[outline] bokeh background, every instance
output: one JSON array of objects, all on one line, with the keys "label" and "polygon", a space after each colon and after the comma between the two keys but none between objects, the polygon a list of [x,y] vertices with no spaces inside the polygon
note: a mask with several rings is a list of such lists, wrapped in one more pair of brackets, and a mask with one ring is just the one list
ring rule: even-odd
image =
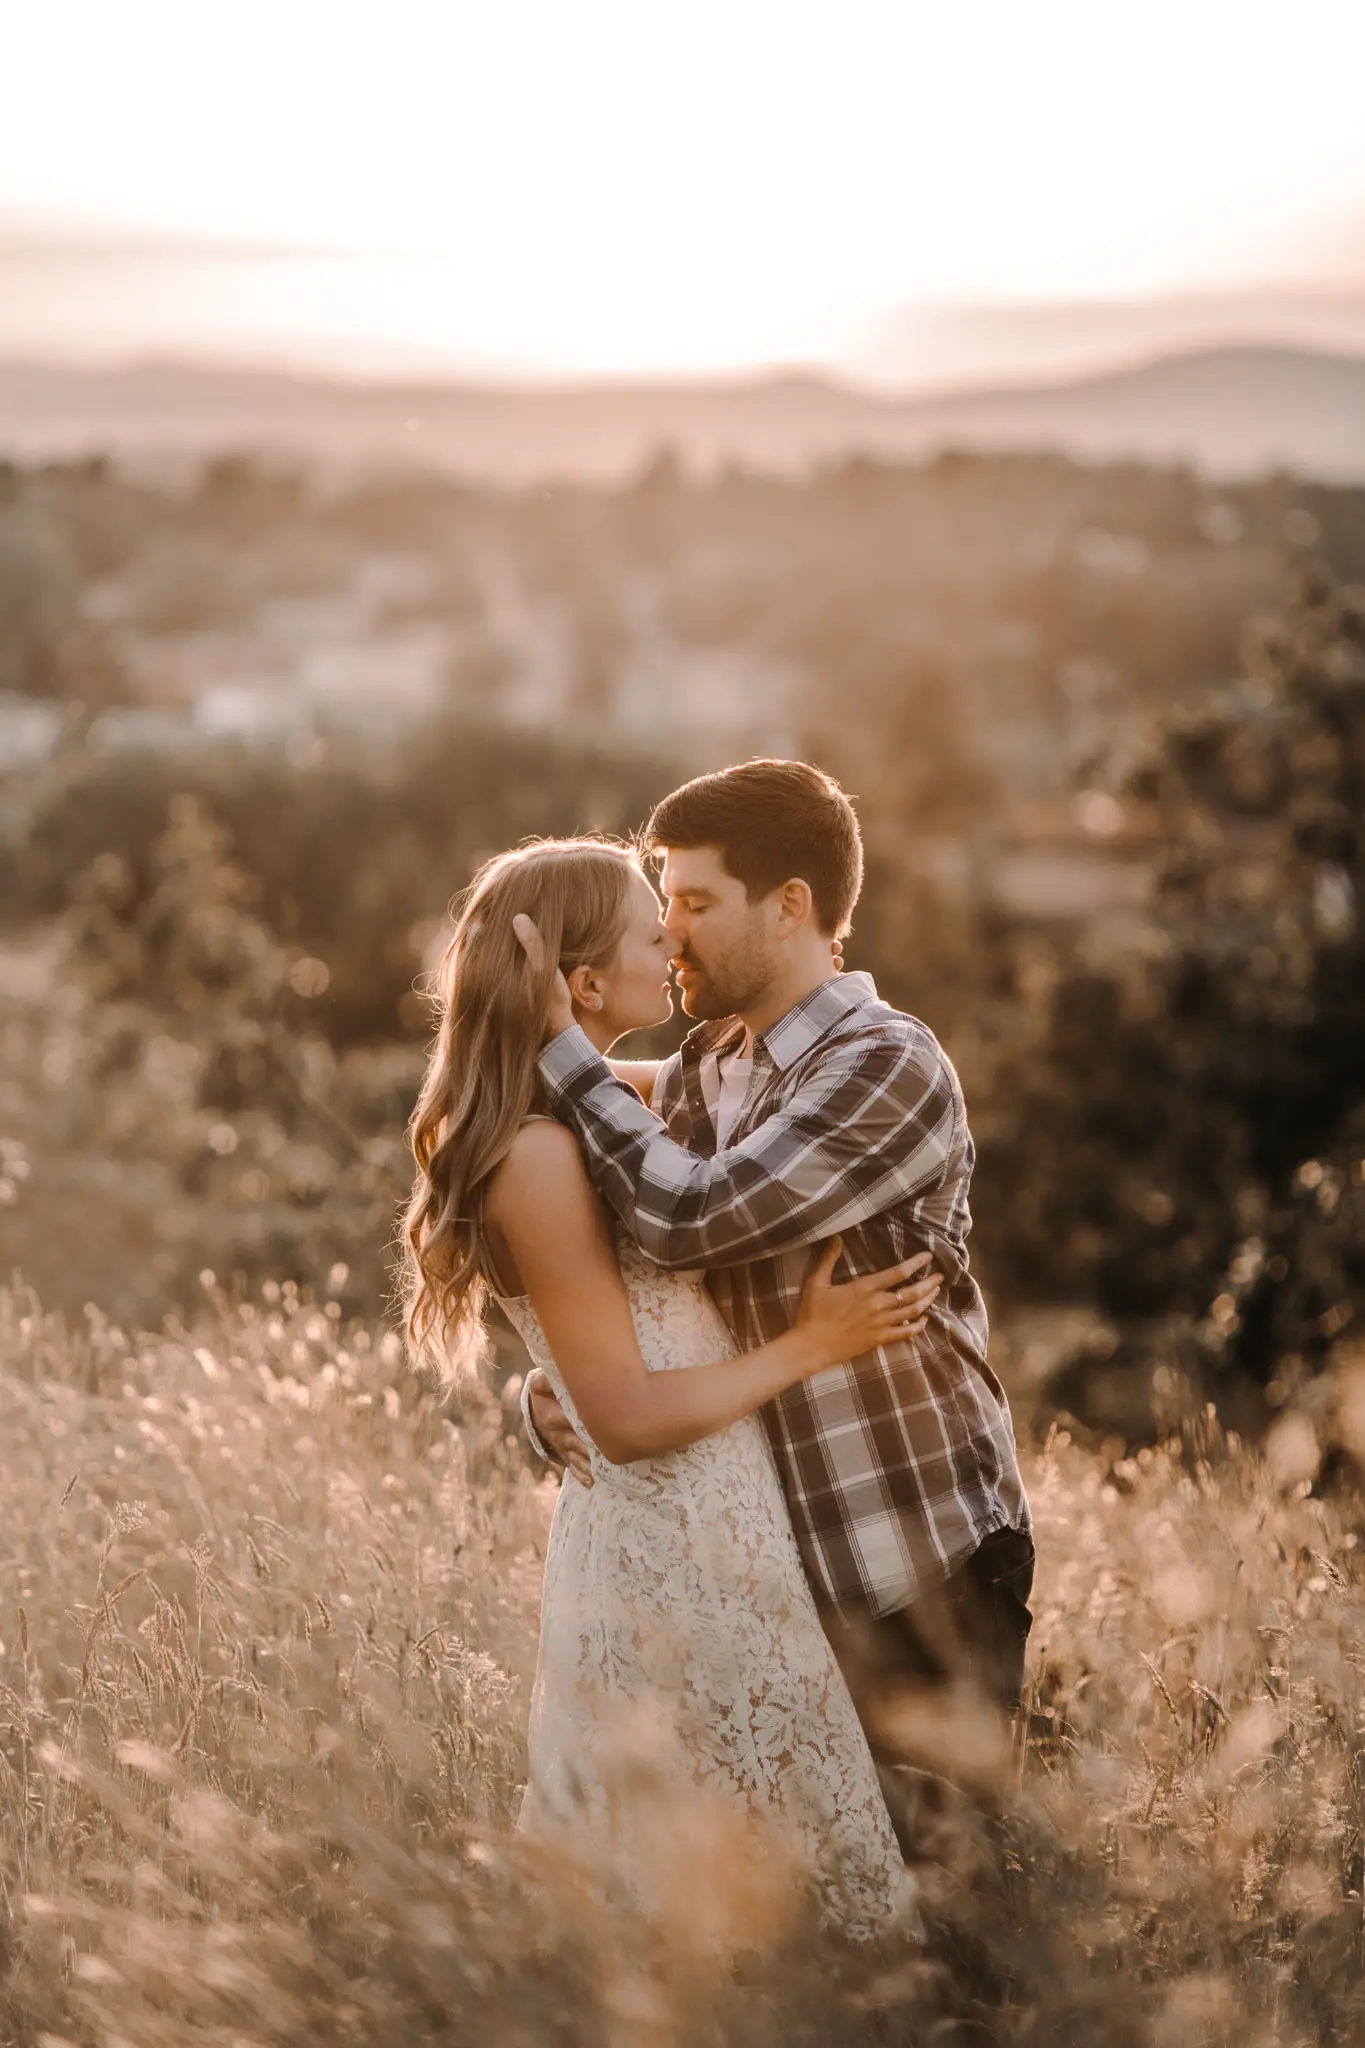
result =
[{"label": "bokeh background", "polygon": [[[500,2043],[622,2047],[1272,2048],[1365,2039],[1365,1603],[1365,920],[1365,13],[1357,2],[1080,4],[574,0],[43,3],[5,19],[0,80],[0,2036],[21,2048]],[[683,777],[760,752],[810,757],[857,796],[869,873],[847,959],[935,1029],[962,1072],[978,1149],[973,1243],[1038,1526],[1035,1620],[1013,1763],[963,1702],[906,1734],[937,1783],[922,1825],[923,1944],[855,1960],[816,1939],[780,1856],[747,1889],[732,1838],[671,1792],[656,1810],[669,1899],[656,1924],[600,1912],[564,1863],[528,1863],[512,1842],[553,1481],[532,1473],[516,1428],[517,1345],[495,1327],[488,1380],[441,1388],[410,1372],[389,1303],[392,1244],[448,906],[483,856],[531,833],[634,829]]]},{"label": "bokeh background", "polygon": [[379,37],[365,11],[243,8],[216,24],[149,1],[120,11],[56,5],[18,29],[18,92],[0,140],[0,995],[0,1255],[52,1304],[154,1323],[213,1274],[236,1288],[347,1266],[347,1308],[379,1314],[429,1013],[421,991],[455,894],[482,856],[531,832],[634,828],[674,782],[759,751],[814,758],[856,793],[871,859],[850,959],[939,1032],[963,1074],[979,1146],[975,1247],[1006,1357],[1042,1405],[1126,1434],[1216,1386],[1244,1418],[1298,1398],[1359,1342],[1365,1013],[1360,902],[1365,724],[1365,151],[1355,98],[1356,10],[1310,5],[1290,39],[1210,5],[1102,27],[1083,9],[854,10],[838,22],[759,7],[646,25],[632,10],[394,8]]}]

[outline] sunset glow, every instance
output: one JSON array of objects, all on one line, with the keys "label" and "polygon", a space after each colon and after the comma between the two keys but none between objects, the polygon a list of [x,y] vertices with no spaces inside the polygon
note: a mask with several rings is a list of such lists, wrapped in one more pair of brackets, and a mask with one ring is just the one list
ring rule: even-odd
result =
[{"label": "sunset glow", "polygon": [[106,352],[154,346],[304,358],[349,367],[438,364],[536,374],[692,372],[777,362],[855,360],[890,313],[915,303],[1088,300],[1254,284],[1360,285],[1365,278],[1365,126],[1358,111],[1365,14],[1348,0],[1310,0],[1271,33],[1240,7],[1156,5],[1126,16],[1058,0],[1039,7],[698,5],[671,15],[622,4],[321,6],[310,0],[209,11],[144,0],[118,8],[57,0],[8,27],[6,119],[0,131],[0,348]]}]

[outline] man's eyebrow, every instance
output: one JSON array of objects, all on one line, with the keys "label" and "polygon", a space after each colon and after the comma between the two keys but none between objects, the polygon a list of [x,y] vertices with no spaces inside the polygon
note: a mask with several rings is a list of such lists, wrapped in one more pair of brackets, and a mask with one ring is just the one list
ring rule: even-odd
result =
[{"label": "man's eyebrow", "polygon": [[669,892],[671,900],[678,900],[685,897],[696,900],[711,901],[717,900],[713,892],[703,887],[683,885]]}]

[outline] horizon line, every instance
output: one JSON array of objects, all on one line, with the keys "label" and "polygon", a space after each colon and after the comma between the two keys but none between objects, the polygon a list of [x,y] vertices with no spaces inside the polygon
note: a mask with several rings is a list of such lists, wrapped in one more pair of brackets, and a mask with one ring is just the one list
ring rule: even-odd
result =
[{"label": "horizon line", "polygon": [[834,361],[780,361],[712,371],[492,372],[451,369],[373,371],[290,358],[286,353],[263,356],[200,353],[192,350],[119,351],[106,355],[0,347],[0,372],[45,371],[89,379],[163,372],[316,385],[358,395],[463,394],[500,398],[561,399],[601,395],[730,394],[783,384],[812,384],[876,405],[928,405],[945,400],[1046,393],[1143,373],[1169,363],[1225,356],[1289,356],[1331,363],[1365,365],[1365,349],[1306,343],[1300,339],[1228,338],[1100,356],[1072,372],[1049,370],[1037,376],[990,376],[953,383],[896,386]]}]

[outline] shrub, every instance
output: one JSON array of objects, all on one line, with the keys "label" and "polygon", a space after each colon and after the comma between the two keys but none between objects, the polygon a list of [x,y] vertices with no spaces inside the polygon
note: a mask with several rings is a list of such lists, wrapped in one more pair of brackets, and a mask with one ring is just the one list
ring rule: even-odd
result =
[{"label": "shrub", "polygon": [[1365,1311],[1362,1243],[1365,978],[1365,595],[1310,574],[1290,615],[1250,637],[1247,678],[1196,713],[1164,720],[1130,786],[1163,816],[1167,846],[1151,930],[1120,959],[1073,966],[1055,980],[1043,1033],[1000,1071],[977,1186],[979,1229],[993,1278],[1015,1296],[1087,1296],[1117,1319],[1183,1316],[1192,1322],[1207,1372],[1284,1383],[1328,1365],[1336,1338]]}]

